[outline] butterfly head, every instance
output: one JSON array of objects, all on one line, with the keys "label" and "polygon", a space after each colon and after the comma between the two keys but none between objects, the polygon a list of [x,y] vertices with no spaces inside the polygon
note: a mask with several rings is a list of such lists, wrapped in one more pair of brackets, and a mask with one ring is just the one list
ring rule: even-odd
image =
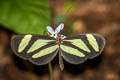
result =
[{"label": "butterfly head", "polygon": [[55,38],[56,40],[58,36],[58,34],[57,33],[54,33],[48,36]]}]

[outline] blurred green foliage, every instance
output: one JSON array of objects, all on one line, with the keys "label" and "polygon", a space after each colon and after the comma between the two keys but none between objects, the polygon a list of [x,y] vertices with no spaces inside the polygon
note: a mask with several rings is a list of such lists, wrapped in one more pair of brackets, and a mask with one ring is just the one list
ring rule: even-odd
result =
[{"label": "blurred green foliage", "polygon": [[76,5],[75,4],[74,2],[70,1],[68,1],[64,6],[64,14],[60,14],[62,13],[56,14],[56,17],[55,15],[54,20],[55,24],[62,23],[64,23],[67,18],[68,18],[69,14],[70,13],[74,10],[75,10]]},{"label": "blurred green foliage", "polygon": [[68,30],[66,32],[67,37],[68,36],[73,34],[73,25],[74,21],[69,21],[69,24],[65,25],[68,26]]},{"label": "blurred green foliage", "polygon": [[17,33],[23,34],[28,33],[43,34],[43,32],[46,28],[47,25],[50,25],[51,19],[50,9],[48,0],[0,0],[0,25],[3,25],[4,27]]},{"label": "blurred green foliage", "polygon": [[74,2],[70,1],[68,2],[64,5],[65,11],[66,11],[70,12],[74,10],[76,6]]},{"label": "blurred green foliage", "polygon": [[63,23],[64,23],[66,16],[61,14],[57,14],[54,18],[54,23],[56,24],[60,23],[58,24]]}]

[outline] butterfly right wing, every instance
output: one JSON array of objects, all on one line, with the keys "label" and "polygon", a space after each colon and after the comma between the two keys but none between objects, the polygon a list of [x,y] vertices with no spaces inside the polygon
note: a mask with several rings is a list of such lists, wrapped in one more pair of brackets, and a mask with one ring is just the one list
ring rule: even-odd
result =
[{"label": "butterfly right wing", "polygon": [[68,36],[67,38],[63,39],[63,41],[61,45],[60,44],[61,54],[64,59],[65,60],[70,63],[73,64],[79,64],[83,62],[87,59],[91,59],[99,55],[100,55],[100,54],[102,51],[105,45],[105,41],[103,37],[97,34],[91,33],[93,34],[83,34]]},{"label": "butterfly right wing", "polygon": [[26,60],[28,60],[32,62],[34,64],[39,65],[43,65],[49,63],[56,55],[58,51],[58,45],[56,44],[56,40],[54,38],[46,36],[38,35],[34,35],[28,34],[26,35],[20,35],[16,36],[13,40],[12,38],[11,45],[11,47],[15,54],[20,57]]}]

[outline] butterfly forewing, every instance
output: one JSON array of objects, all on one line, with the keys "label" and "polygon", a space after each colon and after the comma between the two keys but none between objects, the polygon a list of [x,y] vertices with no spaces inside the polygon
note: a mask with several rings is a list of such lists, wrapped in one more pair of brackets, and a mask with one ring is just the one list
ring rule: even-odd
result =
[{"label": "butterfly forewing", "polygon": [[75,35],[69,36],[63,40],[61,46],[60,44],[61,53],[62,57],[68,62],[74,64],[78,64],[84,62],[87,58],[90,59],[95,57],[99,55],[103,49],[105,44],[105,41],[103,37],[97,34],[81,34],[79,35]]},{"label": "butterfly forewing", "polygon": [[33,63],[39,65],[43,65],[49,63],[56,55],[59,47],[58,46],[56,43],[56,40],[54,38],[40,35],[32,35],[28,34],[26,35],[20,35],[16,36],[13,40],[12,38],[11,45],[11,46],[16,55],[17,55],[24,59],[29,60]]}]

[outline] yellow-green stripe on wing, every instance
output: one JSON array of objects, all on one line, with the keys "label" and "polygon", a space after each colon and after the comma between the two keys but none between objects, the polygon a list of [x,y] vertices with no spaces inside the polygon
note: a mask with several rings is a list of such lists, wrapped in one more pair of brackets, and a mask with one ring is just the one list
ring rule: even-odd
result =
[{"label": "yellow-green stripe on wing", "polygon": [[[45,36],[39,35],[33,35],[27,34],[29,35],[20,35],[16,36],[13,40],[12,38],[11,45],[11,47],[13,50],[15,54],[24,59],[29,60],[35,64],[42,65],[40,64],[45,64],[50,61],[55,57],[57,49],[56,46],[56,40],[53,38]],[[36,57],[31,57],[36,55],[39,54],[38,57],[34,58]],[[49,51],[46,51],[47,50]]]},{"label": "yellow-green stripe on wing", "polygon": [[74,55],[74,56],[85,57],[85,55],[78,50],[69,46],[64,45],[60,45],[61,50],[62,50],[67,53]]},{"label": "yellow-green stripe on wing", "polygon": [[89,48],[87,46],[82,39],[74,39],[70,40],[63,40],[65,41],[72,42],[70,43],[85,51],[89,53],[91,52]]},{"label": "yellow-green stripe on wing", "polygon": [[[74,64],[78,64],[84,62],[87,58],[90,59],[95,57],[100,54],[104,47],[105,43],[105,41],[103,37],[97,34],[82,34],[78,35],[75,35],[69,36],[63,40],[62,45],[62,46],[60,45],[62,55],[65,60],[70,63]],[[81,56],[81,54],[83,55],[85,56]]]},{"label": "yellow-green stripe on wing", "polygon": [[23,51],[29,43],[30,39],[31,41],[32,35],[25,35],[21,41],[18,47],[18,51],[19,53]]},{"label": "yellow-green stripe on wing", "polygon": [[99,46],[97,41],[95,37],[93,36],[95,35],[90,34],[86,34],[87,39],[89,43],[96,52],[99,52]]},{"label": "yellow-green stripe on wing", "polygon": [[47,47],[41,50],[35,54],[32,55],[31,60],[34,64],[39,65],[43,65],[49,63],[57,54],[59,46],[57,45],[50,44],[53,46]]},{"label": "yellow-green stripe on wing", "polygon": [[61,55],[64,59],[65,60],[70,63],[73,64],[77,64],[82,63],[85,59],[85,54],[82,53],[77,49],[69,45],[60,45]]},{"label": "yellow-green stripe on wing", "polygon": [[86,42],[88,45],[91,51],[91,55],[88,56],[88,58],[91,58],[89,59],[96,57],[97,56],[102,52],[105,45],[105,40],[101,35],[97,34],[85,34],[87,40],[86,41]]},{"label": "yellow-green stripe on wing", "polygon": [[42,47],[43,46],[47,45],[49,42],[53,41],[55,40],[49,40],[39,39],[35,41],[32,46],[28,49],[27,53],[33,52],[34,51]]}]

